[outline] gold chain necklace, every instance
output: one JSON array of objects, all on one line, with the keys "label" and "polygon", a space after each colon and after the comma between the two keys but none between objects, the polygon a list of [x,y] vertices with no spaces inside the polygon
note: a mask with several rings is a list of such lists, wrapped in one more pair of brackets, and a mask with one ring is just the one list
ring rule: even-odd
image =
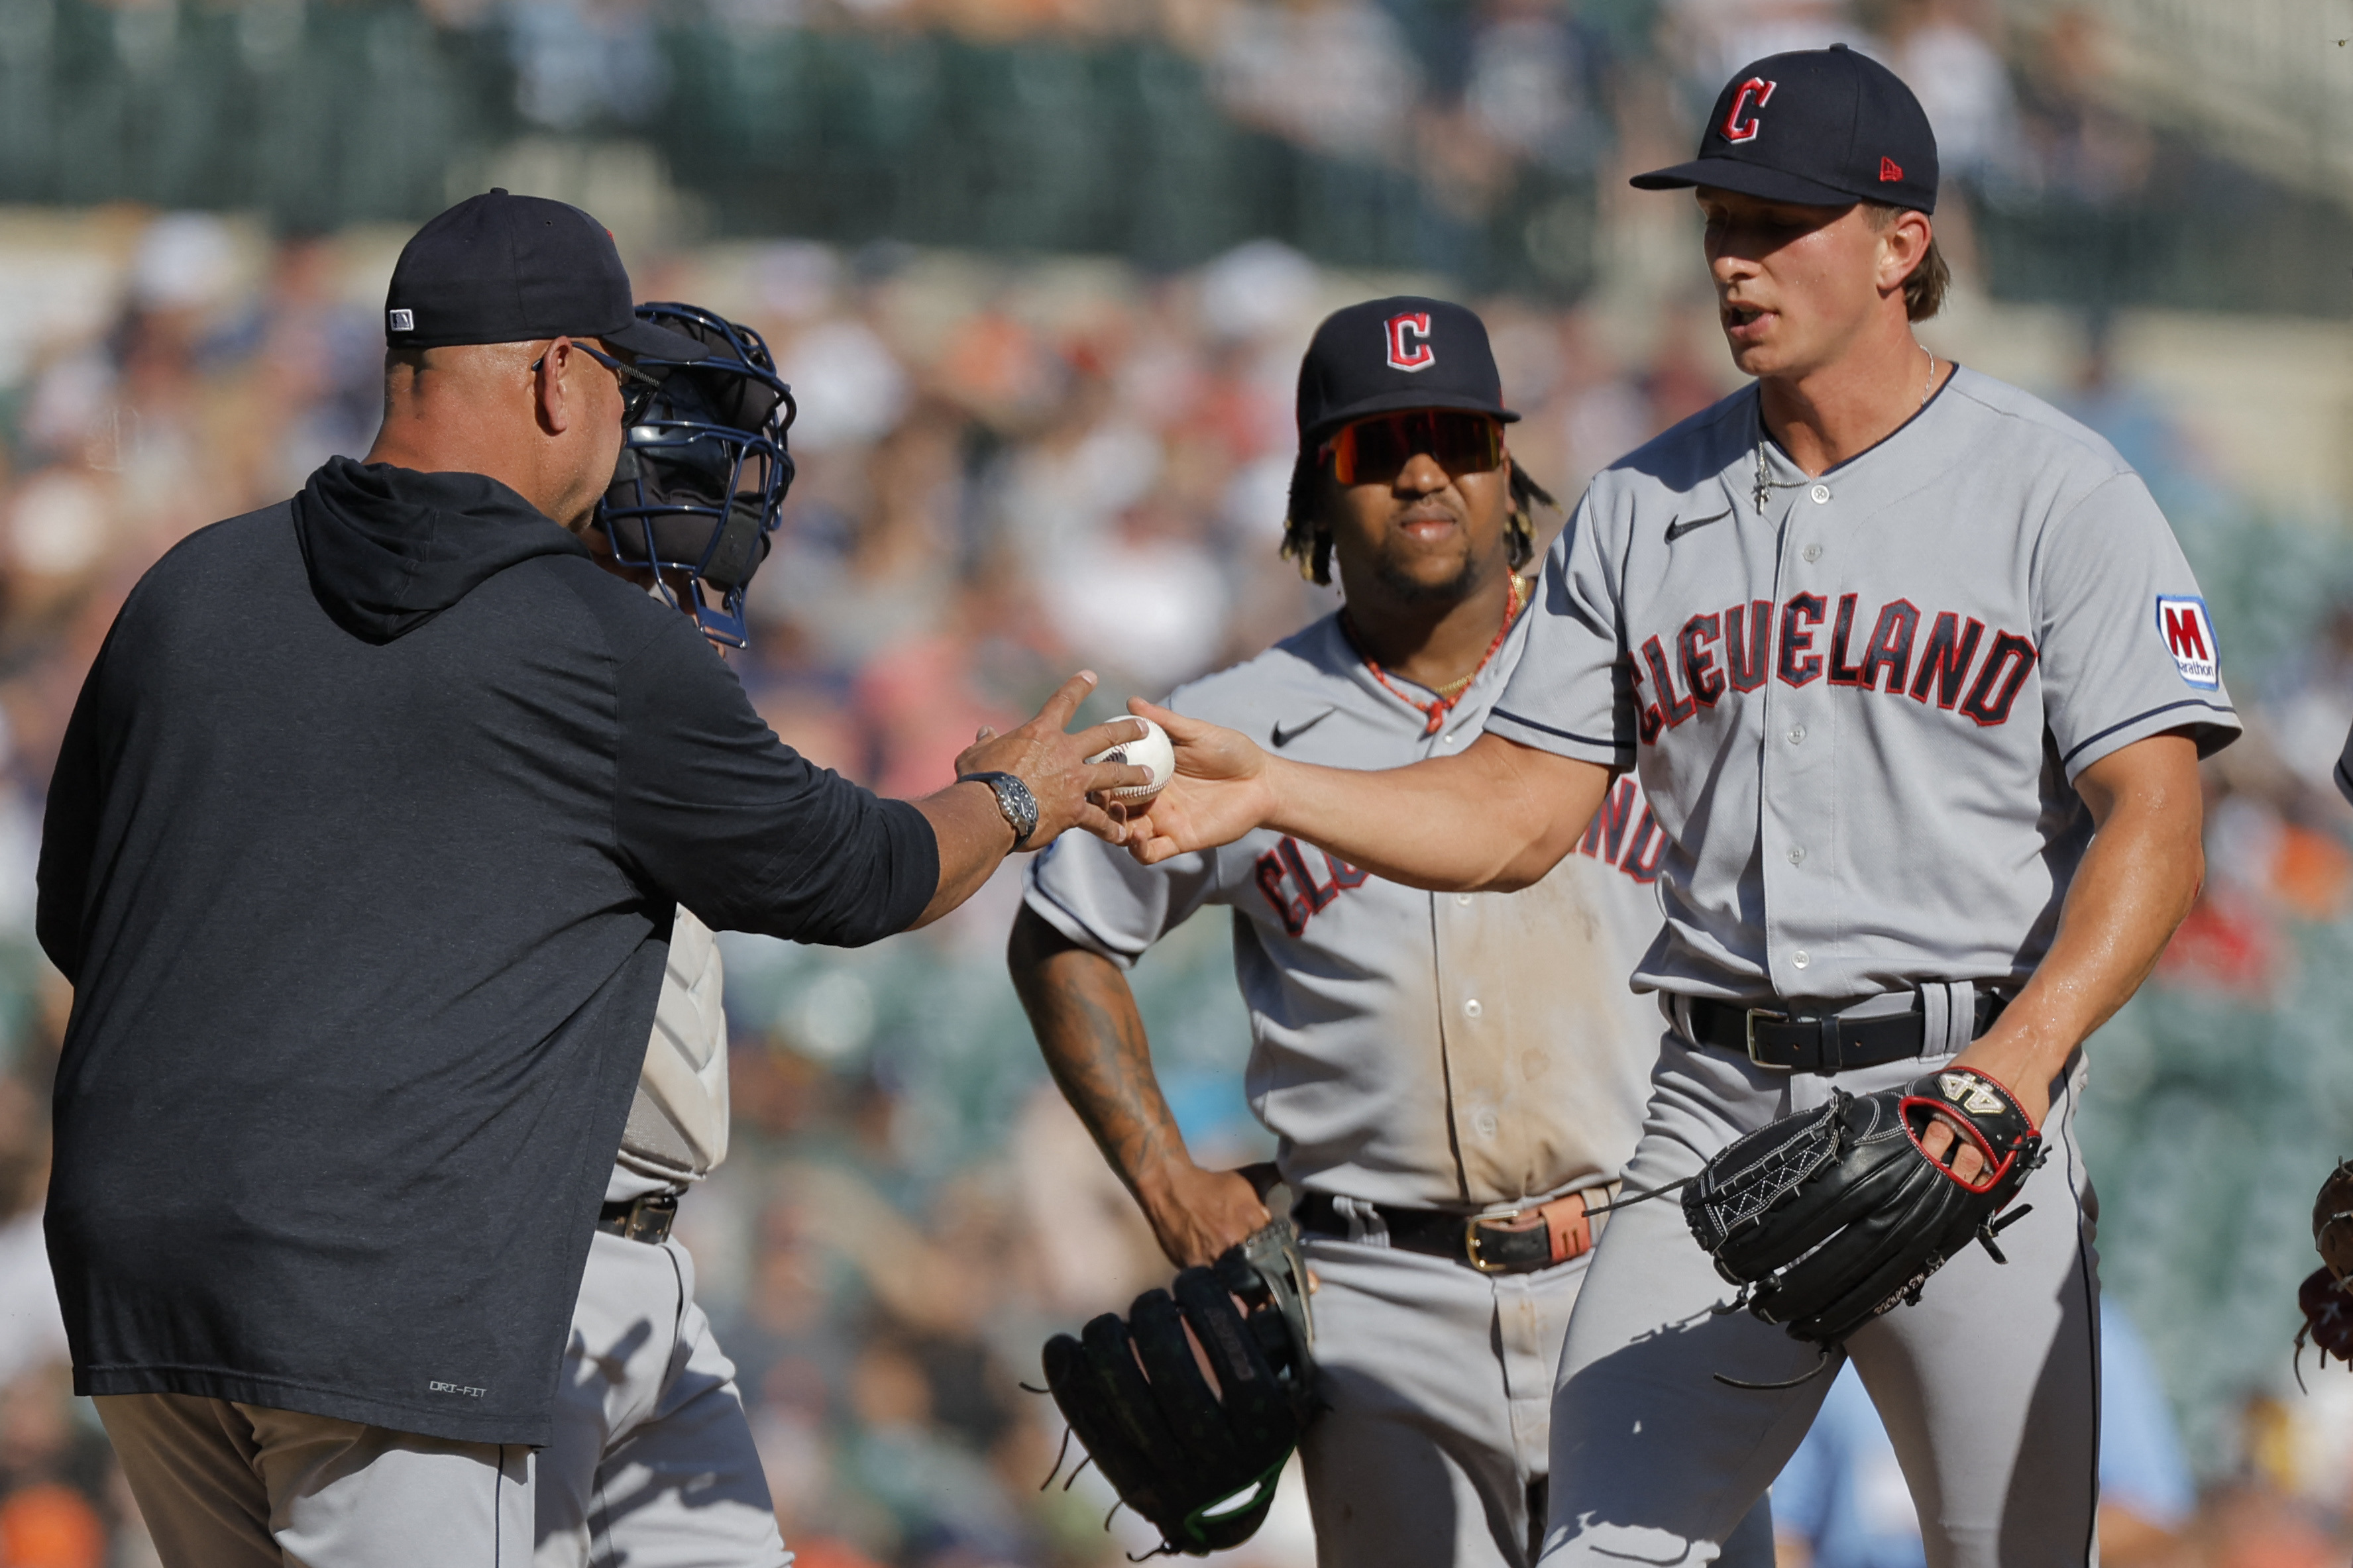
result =
[{"label": "gold chain necklace", "polygon": [[[1526,602],[1525,585],[1515,570],[1508,575],[1509,604],[1501,626],[1476,666],[1469,674],[1435,690],[1435,700],[1427,703],[1417,700],[1393,683],[1378,663],[1358,650],[1368,670],[1383,688],[1425,715],[1425,734],[1437,734],[1443,727],[1446,715],[1494,657],[1514,624]],[[1342,616],[1344,626],[1349,624],[1345,608]]]}]

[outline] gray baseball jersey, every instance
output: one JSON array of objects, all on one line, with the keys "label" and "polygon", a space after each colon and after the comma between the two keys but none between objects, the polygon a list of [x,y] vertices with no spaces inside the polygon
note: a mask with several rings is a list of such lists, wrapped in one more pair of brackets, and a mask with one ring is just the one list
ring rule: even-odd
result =
[{"label": "gray baseball jersey", "polygon": [[725,1159],[729,1131],[728,1034],[723,1004],[723,965],[711,929],[681,906],[676,910],[666,969],[643,1068],[606,1200],[624,1201],[702,1181]]},{"label": "gray baseball jersey", "polygon": [[2104,440],[2023,392],[1961,368],[1910,422],[1875,447],[1818,478],[1805,477],[1763,436],[1754,388],[1724,400],[1598,475],[1549,561],[1526,651],[1488,721],[1493,731],[1546,751],[1636,770],[1668,840],[1659,881],[1667,924],[1636,972],[1636,984],[1732,1000],[1863,998],[1929,978],[2021,983],[2045,952],[2091,824],[2072,781],[2094,762],[2142,738],[2186,728],[2208,754],[2240,730],[2221,679],[2212,624],[2177,542],[2140,479]]},{"label": "gray baseball jersey", "polygon": [[[1651,1190],[1686,1178],[1732,1139],[1840,1090],[1867,1094],[1935,1068],[1966,1046],[1978,985],[2014,986],[2042,960],[2091,826],[2072,782],[2086,767],[2136,740],[2184,728],[2209,752],[2237,732],[2204,603],[2147,489],[2105,443],[2020,391],[1963,369],[1900,430],[1848,463],[1810,479],[1764,438],[1753,387],[1697,416],[1598,476],[1550,563],[1528,650],[1489,721],[1494,732],[1556,752],[1637,769],[1669,839],[1660,880],[1668,925],[1638,969],[1638,982],[1692,996],[1846,1000],[1919,988],[1926,1035],[1921,1058],[1825,1078],[1770,1070],[1688,1038],[1679,1001],[1627,1184]],[[2052,1158],[2030,1177],[2001,1267],[1973,1250],[1848,1344],[1906,1460],[1932,1559],[1968,1568],[2084,1563],[2094,1508],[2095,1343],[2084,1182],[2071,1136],[2081,1061],[2057,1083],[2042,1130]],[[1672,1204],[1614,1215],[1571,1321],[1555,1404],[1547,1568],[1706,1552],[1766,1487],[1803,1432],[1829,1379],[1798,1380],[1813,1351],[1744,1313],[1714,1313],[1726,1291]]]},{"label": "gray baseball jersey", "polygon": [[[1271,830],[1146,869],[1124,852],[1083,835],[1065,835],[1032,863],[1027,903],[1064,935],[1124,966],[1206,903],[1232,908],[1237,966],[1255,1035],[1246,1086],[1254,1112],[1280,1138],[1279,1163],[1294,1189],[1419,1207],[1485,1208],[1611,1180],[1635,1141],[1661,1023],[1655,1004],[1633,996],[1625,977],[1660,921],[1652,887],[1665,839],[1631,780],[1621,780],[1577,852],[1540,884],[1514,894],[1433,894],[1382,880]],[[1387,768],[1455,751],[1476,738],[1529,637],[1529,612],[1433,734],[1418,710],[1375,677],[1330,616],[1252,659],[1182,689],[1169,700],[1176,710],[1238,729],[1288,757],[1353,769]]]},{"label": "gray baseball jersey", "polygon": [[[600,1231],[591,1241],[558,1381],[551,1441],[533,1460],[537,1527],[533,1568],[583,1568],[591,1563],[725,1563],[749,1568],[789,1563],[730,1362],[694,1298],[694,1261],[677,1239],[653,1244]],[[711,930],[683,907],[678,909],[641,1077],[606,1194],[610,1203],[700,1183],[725,1158],[729,1140],[728,1044],[722,959]]]}]

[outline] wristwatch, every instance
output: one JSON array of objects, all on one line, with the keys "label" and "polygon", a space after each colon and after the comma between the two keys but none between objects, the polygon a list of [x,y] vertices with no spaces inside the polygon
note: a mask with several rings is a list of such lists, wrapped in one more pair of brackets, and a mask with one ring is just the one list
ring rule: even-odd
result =
[{"label": "wristwatch", "polygon": [[961,774],[955,782],[980,782],[988,785],[994,793],[998,808],[1016,836],[1013,849],[1023,849],[1039,825],[1039,812],[1036,799],[1025,783],[1013,773],[1000,771],[987,771]]}]

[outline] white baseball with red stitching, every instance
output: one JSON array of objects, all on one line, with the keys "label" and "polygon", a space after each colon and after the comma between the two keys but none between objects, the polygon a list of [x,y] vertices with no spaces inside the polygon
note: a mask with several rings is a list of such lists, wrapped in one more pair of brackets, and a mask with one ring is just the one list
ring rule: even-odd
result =
[{"label": "white baseball with red stitching", "polygon": [[1121,742],[1087,759],[1090,763],[1115,763],[1148,768],[1151,777],[1149,784],[1124,786],[1104,792],[1106,798],[1132,805],[1155,796],[1173,776],[1175,765],[1174,744],[1164,730],[1151,720],[1131,719],[1145,727],[1145,733],[1136,740]]}]

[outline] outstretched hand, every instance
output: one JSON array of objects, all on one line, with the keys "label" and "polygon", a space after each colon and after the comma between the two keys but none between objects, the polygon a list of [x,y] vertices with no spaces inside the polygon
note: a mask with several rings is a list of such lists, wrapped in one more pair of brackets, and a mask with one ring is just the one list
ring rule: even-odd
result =
[{"label": "outstretched hand", "polygon": [[1159,723],[1175,746],[1175,776],[1140,812],[1129,816],[1127,846],[1137,859],[1146,865],[1231,842],[1268,822],[1274,810],[1274,796],[1270,777],[1275,761],[1240,732],[1192,719],[1139,699],[1130,699],[1129,711]]},{"label": "outstretched hand", "polygon": [[958,776],[979,772],[1008,772],[1020,779],[1039,804],[1039,823],[1024,848],[1041,849],[1068,827],[1081,827],[1113,844],[1126,843],[1130,830],[1092,797],[1111,789],[1150,783],[1148,768],[1113,762],[1090,765],[1085,759],[1142,734],[1142,728],[1127,718],[1114,719],[1072,733],[1065,728],[1097,680],[1092,671],[1082,671],[1064,683],[1030,721],[1002,735],[985,726],[955,762]]}]

